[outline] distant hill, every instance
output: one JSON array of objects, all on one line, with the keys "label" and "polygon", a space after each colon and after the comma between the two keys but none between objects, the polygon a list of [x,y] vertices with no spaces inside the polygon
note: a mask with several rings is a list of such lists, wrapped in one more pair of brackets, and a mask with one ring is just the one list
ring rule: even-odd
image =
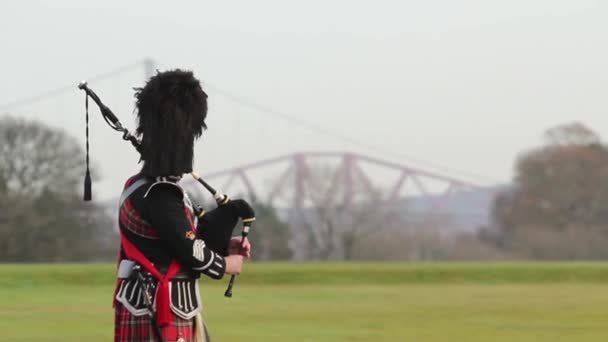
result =
[{"label": "distant hill", "polygon": [[444,198],[440,195],[422,196],[416,196],[399,199],[404,209],[404,216],[431,215],[435,214],[444,216],[449,220],[451,229],[462,231],[473,231],[487,225],[491,222],[491,213],[494,200],[499,193],[507,189],[509,186],[495,186],[493,187],[487,187],[453,193]]}]

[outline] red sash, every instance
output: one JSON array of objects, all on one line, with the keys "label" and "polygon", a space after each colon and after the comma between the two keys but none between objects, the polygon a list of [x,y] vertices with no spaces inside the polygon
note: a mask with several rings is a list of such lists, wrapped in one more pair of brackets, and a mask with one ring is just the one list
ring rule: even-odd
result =
[{"label": "red sash", "polygon": [[180,271],[181,266],[177,259],[173,259],[165,275],[162,274],[149,260],[146,256],[121,233],[121,241],[123,250],[127,258],[136,261],[153,276],[158,280],[157,293],[156,295],[157,321],[160,327],[169,324],[171,321],[170,298],[169,291],[169,281]]},{"label": "red sash", "polygon": [[[169,290],[169,281],[181,270],[181,264],[177,259],[173,259],[165,275],[162,274],[154,265],[134,244],[129,241],[121,231],[121,246],[126,258],[137,262],[153,276],[158,282],[156,297],[156,307],[157,321],[160,327],[171,323],[170,297]],[[185,212],[191,224],[192,230],[196,230],[192,217],[192,213],[186,208]],[[125,189],[133,183],[133,177],[126,182]],[[119,264],[121,258],[119,252]],[[118,291],[118,285],[116,291]]]}]

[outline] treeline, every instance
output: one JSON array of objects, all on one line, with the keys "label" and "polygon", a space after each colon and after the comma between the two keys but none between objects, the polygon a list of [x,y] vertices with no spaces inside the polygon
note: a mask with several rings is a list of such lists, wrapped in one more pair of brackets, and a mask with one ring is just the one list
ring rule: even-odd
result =
[{"label": "treeline", "polygon": [[[39,122],[31,121],[5,116],[0,118],[0,262],[47,262],[116,260],[119,242],[116,213],[109,208],[94,202],[83,202],[82,195],[85,156],[80,143],[63,130],[49,127]],[[254,258],[262,260],[290,259],[292,255],[288,246],[289,230],[285,223],[280,221],[272,208],[255,203],[258,218],[256,225],[265,229],[253,229],[250,238],[255,246]]]},{"label": "treeline", "polygon": [[[312,204],[296,221],[288,241],[296,259],[311,260],[490,260],[511,259],[564,260],[608,260],[608,148],[594,131],[579,123],[573,123],[550,128],[544,135],[544,143],[522,153],[516,161],[513,179],[493,201],[490,224],[471,232],[453,229],[455,225],[450,216],[439,209],[428,213],[410,212],[405,202],[392,203],[384,201],[380,192],[364,187],[354,189],[360,195],[356,201],[348,205],[338,200],[342,194],[334,194],[334,200],[326,196],[332,177],[320,167],[309,170],[306,187],[310,190],[302,201]],[[307,234],[297,234],[302,230]]]},{"label": "treeline", "polygon": [[112,226],[112,220],[103,209],[94,204],[82,202],[81,194],[76,193],[82,183],[82,176],[84,172],[84,154],[77,141],[61,130],[48,127],[40,123],[27,121],[10,117],[1,117],[0,122],[0,261],[11,262],[36,262],[100,260],[116,257],[115,246],[115,233],[107,228]]},{"label": "treeline", "polygon": [[[261,203],[254,203],[258,219],[250,235],[254,247],[253,258],[259,260],[455,260],[518,259],[608,259],[608,149],[597,134],[581,124],[570,124],[553,128],[545,132],[545,143],[521,154],[516,162],[514,179],[494,201],[490,224],[474,232],[453,232],[451,217],[439,210],[425,214],[409,212],[403,201],[387,202],[382,192],[363,184],[354,185],[355,201],[344,202],[345,195],[332,187],[333,178],[322,165],[308,170],[307,189],[301,201],[308,204],[300,213],[286,207],[280,219],[276,210]],[[83,202],[81,193],[84,168],[84,154],[79,143],[65,132],[42,124],[9,117],[0,117],[0,262],[31,262],[115,260],[118,244],[115,213],[94,203]]]},{"label": "treeline", "polygon": [[493,216],[494,220],[493,225],[482,230],[479,236],[481,240],[494,246],[514,257],[537,259],[608,259],[608,149],[595,132],[581,124],[576,123],[556,127],[545,132],[545,144],[521,155],[516,164],[516,171],[512,187],[497,198],[494,204]]},{"label": "treeline", "polygon": [[[116,213],[106,206],[92,202],[82,202],[82,187],[85,155],[79,142],[62,130],[46,126],[42,123],[5,116],[0,118],[0,262],[42,262],[115,260],[119,244]],[[332,260],[380,258],[390,258],[390,255],[377,255],[377,244],[366,244],[383,231],[380,227],[388,226],[397,227],[399,221],[392,221],[398,217],[379,210],[372,212],[367,210],[377,198],[377,193],[366,193],[358,205],[350,206],[341,205],[337,202],[324,202],[310,207],[307,214],[297,224],[280,219],[275,209],[258,202],[252,203],[256,210],[257,219],[249,237],[254,247],[253,260]],[[310,195],[326,193],[328,179],[321,168],[311,173]],[[321,203],[319,199],[312,199],[312,203]]]},{"label": "treeline", "polygon": [[608,260],[608,148],[594,131],[578,122],[554,127],[545,132],[543,144],[522,153],[516,161],[513,180],[494,200],[489,224],[474,232],[450,233],[450,216],[441,217],[441,212],[437,211],[436,216],[423,218],[417,224],[405,219],[404,223],[395,222],[401,229],[390,232],[382,229],[367,240],[365,245],[383,246],[365,256],[377,259],[436,260],[498,260],[502,259],[569,260]]},{"label": "treeline", "polygon": [[516,161],[513,180],[494,200],[489,224],[474,232],[448,233],[451,225],[449,216],[432,220],[428,218],[420,224],[393,234],[378,234],[373,238],[375,243],[384,247],[378,251],[380,258],[418,260],[495,260],[499,259],[570,260],[608,260],[608,148],[594,131],[577,122],[554,127],[545,132],[543,144],[522,153]]}]

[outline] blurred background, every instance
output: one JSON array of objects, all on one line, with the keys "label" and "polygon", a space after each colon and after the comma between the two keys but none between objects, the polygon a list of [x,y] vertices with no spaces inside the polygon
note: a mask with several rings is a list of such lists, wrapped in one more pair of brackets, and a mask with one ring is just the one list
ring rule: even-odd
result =
[{"label": "blurred background", "polygon": [[[206,321],[216,341],[473,341],[607,341],[608,225],[608,100],[608,2],[599,0],[321,1],[129,1],[1,1],[0,7],[0,341],[109,341],[113,333],[111,304],[118,251],[117,202],[125,181],[141,169],[136,151],[104,122],[96,106],[90,102],[90,158],[93,175],[93,202],[82,202],[85,167],[85,97],[76,85],[84,79],[129,129],[136,128],[133,93],[159,70],[192,69],[209,95],[208,128],[195,147],[195,170],[217,189],[252,202],[258,218],[251,232],[254,262],[246,264],[230,300],[222,296],[227,282],[201,278]],[[215,207],[210,195],[188,176],[182,184],[207,211]]]},{"label": "blurred background", "polygon": [[[190,2],[112,1],[89,3],[68,0],[51,2],[30,0],[0,4],[0,75],[0,261],[74,261],[114,259],[117,246],[116,222],[117,200],[125,180],[140,169],[134,149],[107,126],[92,103],[90,121],[92,171],[95,176],[92,203],[81,203],[85,140],[84,94],[75,87],[84,78],[129,129],[135,127],[133,91],[158,70],[190,69],[200,78],[210,98],[209,128],[196,146],[196,169],[209,182],[234,197],[243,197],[255,203],[260,219],[252,235],[257,260],[490,260],[513,259],[605,259],[608,255],[608,151],[602,139],[608,132],[606,92],[608,79],[608,5],[600,1],[424,1]],[[209,195],[187,178],[183,185],[207,208],[213,207]]]}]

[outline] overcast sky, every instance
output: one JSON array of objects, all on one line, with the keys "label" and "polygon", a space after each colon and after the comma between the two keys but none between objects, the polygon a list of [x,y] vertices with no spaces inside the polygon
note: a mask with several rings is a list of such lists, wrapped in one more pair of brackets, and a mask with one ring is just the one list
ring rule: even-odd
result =
[{"label": "overcast sky", "polygon": [[[172,1],[21,1],[0,2],[0,105],[76,82],[151,57],[161,70],[180,67],[194,70],[210,94],[209,130],[197,146],[196,168],[205,173],[269,157],[302,150],[352,150],[405,164],[423,167],[441,166],[442,172],[484,183],[510,181],[517,154],[540,144],[543,131],[557,124],[580,120],[606,138],[608,133],[608,1],[532,1]],[[138,169],[136,154],[95,116],[93,126],[92,156],[106,181],[97,190],[103,198],[114,195],[124,179]],[[47,100],[0,111],[38,119],[64,127],[83,141],[83,96],[75,89]],[[106,80],[90,84],[130,128],[134,126],[132,87],[142,85],[144,69],[136,66]],[[314,124],[333,134],[314,132],[234,101],[219,90]]]}]

